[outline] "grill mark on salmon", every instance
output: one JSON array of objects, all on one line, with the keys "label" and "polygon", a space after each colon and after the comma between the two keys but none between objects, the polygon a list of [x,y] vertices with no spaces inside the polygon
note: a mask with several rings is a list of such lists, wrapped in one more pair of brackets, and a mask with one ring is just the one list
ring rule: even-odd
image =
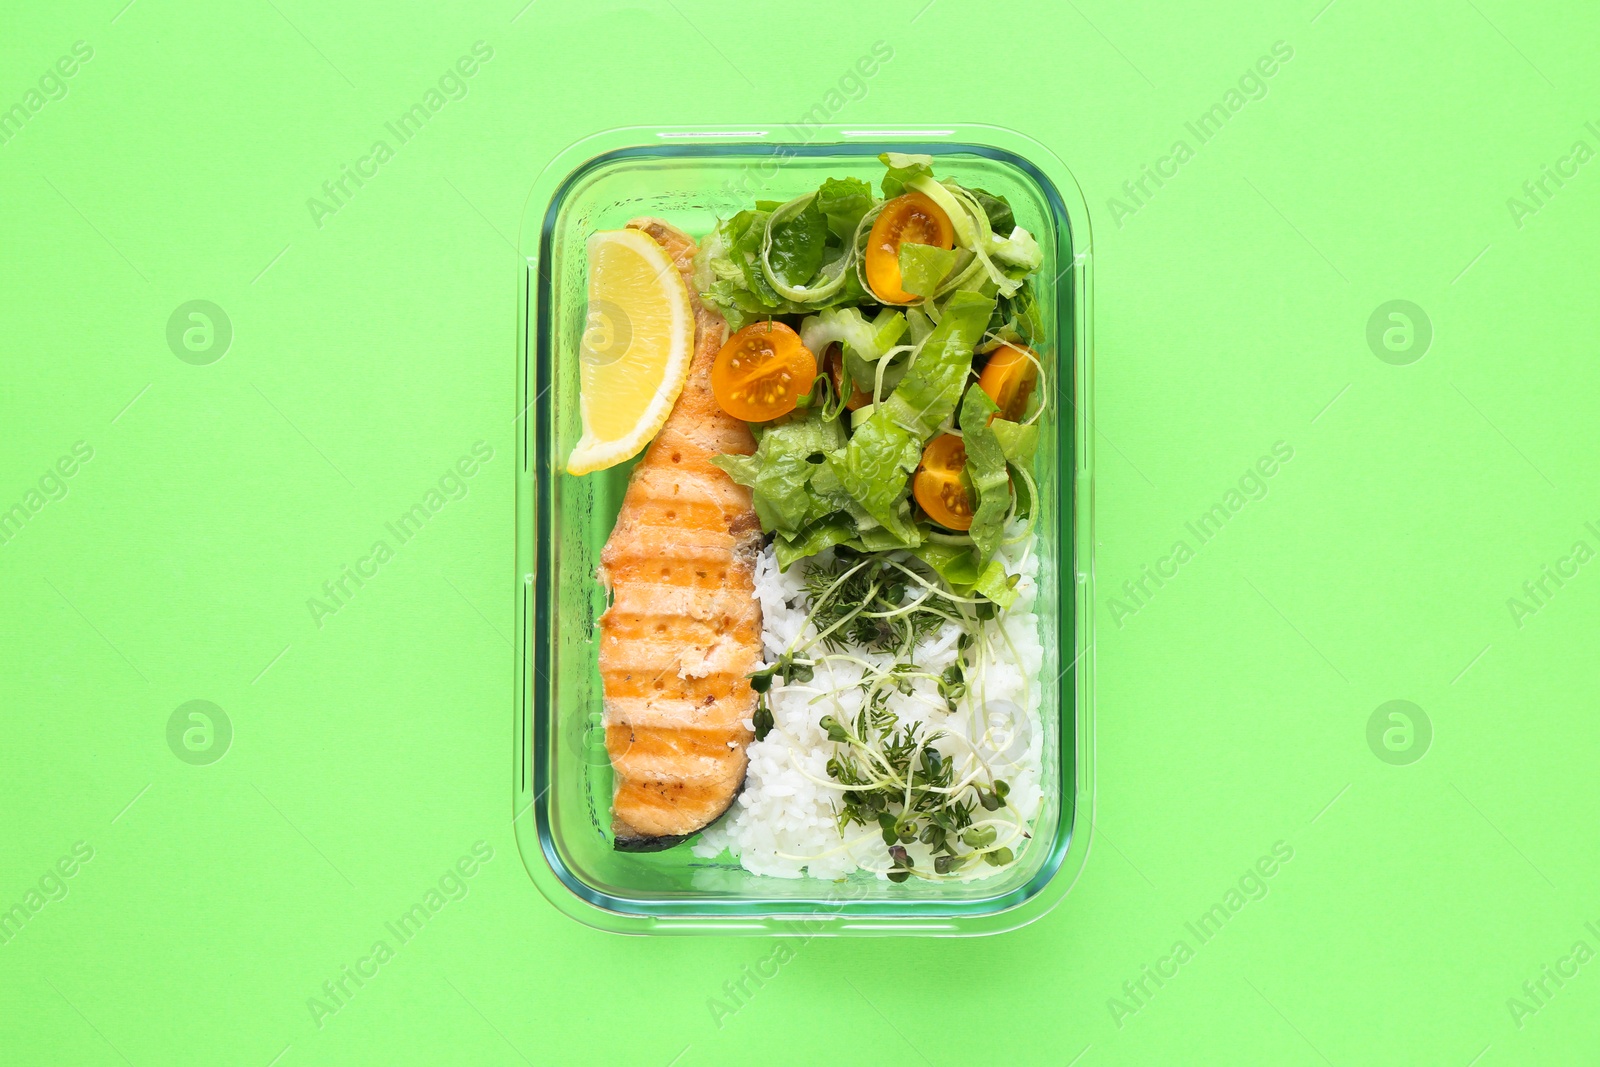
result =
[{"label": "grill mark on salmon", "polygon": [[[691,637],[695,644],[704,647],[713,647],[726,636],[746,642],[760,635],[760,621],[752,617],[736,623],[730,623],[731,616],[720,616],[707,619],[686,615],[679,620],[684,634]],[[656,612],[631,613],[624,612],[616,614],[610,636],[615,636],[619,642],[648,641],[660,639],[667,631],[667,625]]]},{"label": "grill mark on salmon", "polygon": [[[693,710],[692,718],[678,718],[679,725],[690,723],[700,725],[712,715],[725,710],[722,706],[732,698],[737,704],[741,689],[749,688],[744,673],[728,672],[682,677],[659,670],[651,671],[623,672],[614,670],[617,676],[611,688],[611,698],[640,697],[651,703],[678,698],[689,702]],[[749,719],[754,709],[753,698],[747,707],[738,707],[726,717]]]},{"label": "grill mark on salmon", "polygon": [[656,781],[669,781],[682,777],[684,768],[691,767],[696,778],[716,780],[730,773],[725,757],[730,745],[739,741],[737,727],[688,728],[672,730],[649,729],[634,725],[620,724],[606,729],[606,745],[617,766],[626,769],[628,777]]},{"label": "grill mark on salmon", "polygon": [[655,582],[649,574],[638,581],[618,585],[611,608],[620,625],[625,618],[669,614],[699,621],[718,628],[719,633],[753,623],[758,631],[760,624],[759,606],[752,600],[747,601],[739,591],[722,588],[726,577],[717,577],[722,571],[699,567],[687,573],[706,575],[716,586],[708,590],[667,582]]},{"label": "grill mark on salmon", "polygon": [[607,701],[608,709],[604,718],[607,727],[618,725],[659,729],[679,729],[684,721],[694,721],[698,729],[739,726],[741,713],[726,702],[706,701],[704,697],[663,697],[659,695],[644,696],[620,693]]},{"label": "grill mark on salmon", "polygon": [[688,282],[696,319],[695,350],[688,377],[665,425],[634,470],[615,526],[602,552],[598,575],[612,599],[599,624],[606,743],[616,779],[611,821],[617,850],[652,851],[675,845],[724,814],[743,786],[756,696],[746,676],[760,664],[762,616],[754,595],[753,569],[762,534],[747,491],[709,461],[717,454],[752,454],[756,445],[746,425],[721,411],[710,388],[710,369],[728,331],[724,319],[701,303],[692,281],[693,240],[660,220],[638,218],[628,224],[660,243]]}]

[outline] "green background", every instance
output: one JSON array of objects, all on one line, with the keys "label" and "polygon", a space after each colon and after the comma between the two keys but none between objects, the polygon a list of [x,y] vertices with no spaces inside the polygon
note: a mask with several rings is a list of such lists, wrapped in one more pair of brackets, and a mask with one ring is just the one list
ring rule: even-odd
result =
[{"label": "green background", "polygon": [[[677,1063],[1560,1063],[1593,1057],[1600,1000],[1600,930],[1595,634],[1600,549],[1595,280],[1600,93],[1593,5],[1471,0],[1206,5],[817,3],[762,14],[735,2],[389,4],[342,15],[303,0],[212,5],[110,0],[0,15],[0,109],[20,102],[80,39],[94,53],[0,150],[0,512],[22,503],[77,441],[94,452],[0,551],[0,910],[25,901],[78,841],[94,853],[0,950],[0,1060],[16,1064]],[[793,123],[820,105],[841,125],[996,121],[1040,140],[1073,167],[1093,213],[1097,398],[1098,818],[1086,872],[1059,909],[1019,933],[973,940],[811,940],[728,1017],[709,1002],[775,952],[772,941],[604,936],[557,914],[530,885],[510,833],[515,232],[533,178],[568,143],[615,125]],[[319,228],[306,205],[480,39],[493,58]],[[480,841],[494,851],[449,903],[318,1028],[306,1004]],[[320,627],[307,606],[481,440],[494,457]],[[225,758],[192,766],[168,748],[168,719],[188,700],[214,701],[233,723]],[[223,307],[234,335],[221,361],[192,366],[167,344],[168,317],[195,298]],[[1380,359],[1367,341],[1368,318],[1392,299],[1413,300],[1431,322],[1431,346],[1407,366]],[[1279,441],[1294,454],[1203,548],[1185,531]],[[1294,53],[1205,145],[1187,129],[1281,40]],[[1292,855],[1205,945],[1187,929],[1280,842]],[[1425,755],[1420,731],[1369,745],[1368,720],[1388,700],[1414,701],[1432,725]],[[1197,550],[1130,615],[1110,601],[1183,538]],[[1182,140],[1193,155],[1128,213],[1108,202]],[[1582,542],[1584,565],[1522,614],[1507,603]],[[876,40],[895,53],[855,96],[829,95]],[[1193,950],[1162,986],[1125,992],[1182,940]],[[1567,177],[1533,202],[1521,187],[1566,161]],[[1525,994],[1545,966],[1577,973]]]}]

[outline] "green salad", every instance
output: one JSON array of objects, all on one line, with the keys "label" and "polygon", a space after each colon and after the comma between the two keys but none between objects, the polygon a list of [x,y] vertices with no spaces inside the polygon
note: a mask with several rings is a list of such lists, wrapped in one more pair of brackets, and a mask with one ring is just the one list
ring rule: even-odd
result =
[{"label": "green salad", "polygon": [[725,316],[733,333],[713,368],[712,387],[725,411],[750,421],[759,445],[754,455],[720,455],[715,462],[752,492],[754,507],[782,567],[840,545],[864,553],[905,550],[936,572],[956,592],[1010,606],[1016,581],[995,556],[1016,519],[1026,520],[1015,540],[1029,536],[1037,497],[1031,472],[1040,411],[1050,390],[1040,389],[1043,334],[1031,280],[1044,258],[1036,241],[1015,219],[1006,198],[935,177],[930,156],[886,153],[879,195],[860,178],[828,178],[814,191],[782,203],[765,201],[720,221],[695,258],[695,282],[703,300]]}]

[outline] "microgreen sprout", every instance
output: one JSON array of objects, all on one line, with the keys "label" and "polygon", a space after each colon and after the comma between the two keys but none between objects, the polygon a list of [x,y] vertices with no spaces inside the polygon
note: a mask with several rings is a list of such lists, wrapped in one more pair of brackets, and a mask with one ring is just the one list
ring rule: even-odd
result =
[{"label": "microgreen sprout", "polygon": [[979,854],[995,866],[1014,858],[1008,849],[1002,862],[989,857],[1001,855],[994,825],[973,823],[976,810],[995,811],[1006,806],[1007,783],[995,779],[986,784],[954,780],[955,764],[933,744],[943,736],[940,732],[924,733],[920,723],[901,723],[897,715],[885,706],[864,707],[850,727],[828,714],[818,722],[832,743],[840,747],[826,765],[829,775],[846,788],[837,816],[841,833],[852,825],[879,826],[891,860],[890,879],[898,882],[918,873],[905,846],[918,841],[934,854],[934,875],[951,875]]},{"label": "microgreen sprout", "polygon": [[[1026,825],[1008,803],[1009,784],[995,775],[975,741],[903,719],[889,704],[893,694],[954,713],[963,702],[982,709],[984,673],[995,655],[994,636],[1009,647],[1009,637],[994,622],[1000,609],[986,597],[957,595],[936,578],[931,580],[894,555],[861,553],[840,548],[831,560],[810,561],[804,577],[808,614],[795,639],[769,664],[749,676],[759,698],[753,722],[760,740],[775,728],[769,700],[775,682],[805,688],[833,660],[861,667],[859,710],[852,715],[843,710],[835,691],[823,683],[812,703],[831,698],[835,712],[822,714],[816,723],[834,749],[826,763],[827,781],[806,777],[840,791],[834,812],[842,837],[855,825],[882,839],[889,865],[882,872],[892,881],[958,877],[978,862],[1004,867],[1016,858],[1010,845],[1027,838]],[[957,624],[956,660],[936,673],[916,663],[916,648],[948,623]],[[865,649],[892,660],[866,658],[850,649]],[[918,684],[937,687],[936,705]],[[932,859],[919,869],[911,850]]]}]

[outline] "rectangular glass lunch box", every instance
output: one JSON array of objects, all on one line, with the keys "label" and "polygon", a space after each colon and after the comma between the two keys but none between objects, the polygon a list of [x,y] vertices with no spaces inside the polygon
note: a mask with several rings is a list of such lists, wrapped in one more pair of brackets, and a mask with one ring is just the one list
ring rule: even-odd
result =
[{"label": "rectangular glass lunch box", "polygon": [[[514,827],[524,863],[539,889],[559,910],[593,927],[623,933],[977,935],[1012,929],[1043,915],[1063,897],[1085,862],[1092,814],[1092,405],[1089,220],[1081,193],[1066,166],[1048,149],[1011,131],[985,126],[889,130],[813,129],[803,144],[792,129],[624,129],[587,138],[552,161],[535,184],[521,222],[519,273],[516,536],[518,607],[514,741]],[[1015,862],[989,878],[967,882],[890,881],[862,872],[840,881],[762,877],[726,860],[698,859],[687,844],[657,853],[616,852],[610,836],[612,775],[604,744],[596,621],[607,605],[595,572],[634,464],[575,478],[565,472],[565,460],[580,435],[578,345],[586,324],[586,237],[643,215],[659,216],[697,238],[756,199],[786,201],[831,177],[860,176],[877,188],[883,151],[931,154],[936,175],[1005,196],[1044,252],[1034,284],[1047,340],[1039,354],[1055,387],[1045,403],[1035,472],[1040,491],[1038,612],[1046,666],[1042,679],[1043,776],[1048,792],[1029,845]]]}]

